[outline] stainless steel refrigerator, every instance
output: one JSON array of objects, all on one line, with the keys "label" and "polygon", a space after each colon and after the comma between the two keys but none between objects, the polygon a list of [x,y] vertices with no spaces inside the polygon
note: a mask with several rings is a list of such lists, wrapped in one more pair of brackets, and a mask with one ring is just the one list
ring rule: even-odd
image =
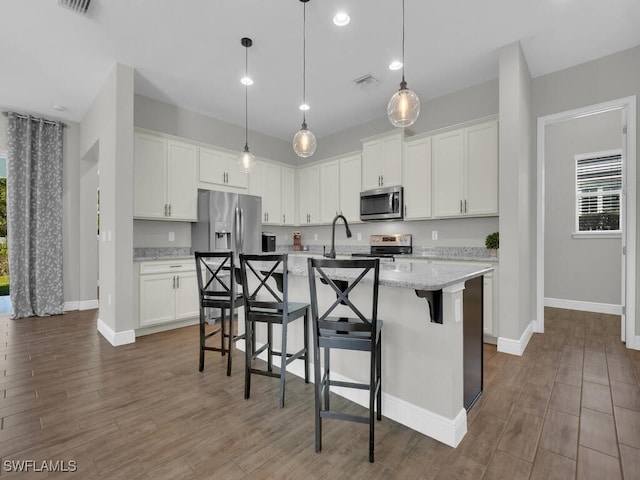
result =
[{"label": "stainless steel refrigerator", "polygon": [[236,255],[240,253],[261,253],[261,215],[262,211],[261,202],[261,197],[241,194],[203,190],[198,190],[198,222],[192,224],[192,251],[232,250]]}]

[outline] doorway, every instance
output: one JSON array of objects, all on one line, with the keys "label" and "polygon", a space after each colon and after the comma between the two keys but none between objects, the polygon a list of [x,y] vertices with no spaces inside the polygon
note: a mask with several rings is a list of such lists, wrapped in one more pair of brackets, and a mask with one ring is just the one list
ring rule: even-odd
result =
[{"label": "doorway", "polygon": [[[640,348],[635,336],[636,326],[635,310],[636,302],[636,266],[635,261],[636,247],[636,173],[635,134],[636,130],[636,96],[538,118],[537,152],[538,156],[537,197],[537,267],[536,304],[537,314],[536,331],[544,332],[544,317],[545,295],[548,286],[545,280],[545,259],[550,256],[545,250],[546,244],[552,236],[548,230],[555,227],[547,222],[547,213],[551,202],[559,201],[553,195],[557,186],[553,184],[555,177],[548,175],[555,168],[549,155],[549,144],[552,140],[554,130],[563,126],[583,122],[585,126],[597,118],[614,118],[618,120],[617,127],[619,134],[619,154],[622,160],[622,173],[623,183],[619,198],[619,214],[618,253],[608,259],[610,275],[617,271],[619,276],[615,281],[619,300],[612,303],[606,301],[592,302],[576,302],[583,310],[598,311],[602,313],[615,313],[621,315],[621,336],[628,348]],[[584,155],[573,155],[573,175],[578,175],[582,162],[591,155],[613,153],[610,151],[603,152],[580,152]],[[579,189],[574,182],[572,195],[576,196],[570,202],[578,219],[581,215]],[[576,219],[573,237],[577,239],[582,235]],[[600,235],[598,241],[602,241],[607,235],[602,232],[593,232],[591,237]],[[609,233],[610,240],[615,242],[616,235]],[[589,199],[597,206],[597,196]],[[576,240],[580,242],[589,242],[590,240]],[[583,282],[590,279],[582,277]],[[618,262],[617,266],[610,263]],[[547,306],[561,306],[552,304]]]}]

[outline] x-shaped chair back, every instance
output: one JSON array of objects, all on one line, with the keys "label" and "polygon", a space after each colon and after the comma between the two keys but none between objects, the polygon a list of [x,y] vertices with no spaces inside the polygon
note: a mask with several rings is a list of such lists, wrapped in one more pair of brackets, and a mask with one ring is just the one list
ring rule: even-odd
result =
[{"label": "x-shaped chair back", "polygon": [[282,311],[287,304],[288,291],[287,258],[287,254],[277,255],[241,254],[240,258],[243,289],[246,307],[250,310],[255,309],[265,309]]},{"label": "x-shaped chair back", "polygon": [[223,301],[235,296],[236,289],[235,272],[233,252],[195,252],[197,278],[200,295],[201,300],[212,299]]}]

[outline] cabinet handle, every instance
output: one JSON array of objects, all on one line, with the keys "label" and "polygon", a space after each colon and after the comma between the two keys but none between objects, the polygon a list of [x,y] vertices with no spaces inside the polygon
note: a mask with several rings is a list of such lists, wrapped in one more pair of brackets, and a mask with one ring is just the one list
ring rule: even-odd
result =
[{"label": "cabinet handle", "polygon": [[284,213],[283,216],[283,223],[286,223],[286,219],[285,221],[286,218]]},{"label": "cabinet handle", "polygon": [[384,178],[382,174],[381,176],[381,185],[379,186],[384,186]]},{"label": "cabinet handle", "polygon": [[168,208],[169,216],[171,216],[171,212],[172,208],[171,209],[172,205],[170,204],[169,203]]},{"label": "cabinet handle", "polygon": [[168,211],[167,204],[165,204],[164,207],[164,215],[166,216],[168,215]]},{"label": "cabinet handle", "polygon": [[175,289],[176,287],[176,278],[174,275],[172,279],[173,281],[173,283],[172,288]]},{"label": "cabinet handle", "polygon": [[460,200],[460,213],[463,213],[463,202],[464,201]]},{"label": "cabinet handle", "polygon": [[178,276],[176,276],[177,284],[177,288],[180,288],[180,277]]},{"label": "cabinet handle", "polygon": [[405,203],[404,210],[404,215],[406,218],[407,214],[407,207]]},{"label": "cabinet handle", "polygon": [[464,213],[467,213],[467,201],[465,198],[464,203]]},{"label": "cabinet handle", "polygon": [[268,212],[266,213],[267,223],[269,221],[269,217]]}]

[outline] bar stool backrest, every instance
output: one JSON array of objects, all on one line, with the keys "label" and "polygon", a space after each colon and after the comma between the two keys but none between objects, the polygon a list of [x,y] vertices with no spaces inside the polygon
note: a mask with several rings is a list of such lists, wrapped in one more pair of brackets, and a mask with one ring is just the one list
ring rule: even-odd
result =
[{"label": "bar stool backrest", "polygon": [[238,273],[234,263],[233,252],[195,252],[197,278],[201,302],[211,301],[224,302],[230,302],[230,299],[236,297],[237,285],[236,287]]},{"label": "bar stool backrest", "polygon": [[[309,258],[308,264],[311,304],[311,311],[314,327],[320,346],[359,350],[371,350],[373,344],[369,341],[375,337],[378,330],[378,315],[377,311],[378,303],[379,259],[360,259],[344,260]],[[373,270],[373,281],[368,285],[371,296],[371,315],[366,317],[348,296],[363,280]],[[318,288],[330,289],[336,296],[336,300],[325,310],[319,312],[318,295]],[[340,304],[342,310],[347,309],[347,314],[331,315]],[[345,281],[343,274],[350,270],[354,271],[355,275],[348,275],[347,278],[354,277],[354,279]],[[317,282],[317,277],[325,287],[320,287]],[[335,276],[343,278],[335,281]]]},{"label": "bar stool backrest", "polygon": [[258,308],[260,311],[271,310],[282,312],[287,304],[288,300],[288,287],[287,254],[276,255],[272,254],[265,255],[257,254],[240,254],[240,267],[245,307],[250,312]]}]

